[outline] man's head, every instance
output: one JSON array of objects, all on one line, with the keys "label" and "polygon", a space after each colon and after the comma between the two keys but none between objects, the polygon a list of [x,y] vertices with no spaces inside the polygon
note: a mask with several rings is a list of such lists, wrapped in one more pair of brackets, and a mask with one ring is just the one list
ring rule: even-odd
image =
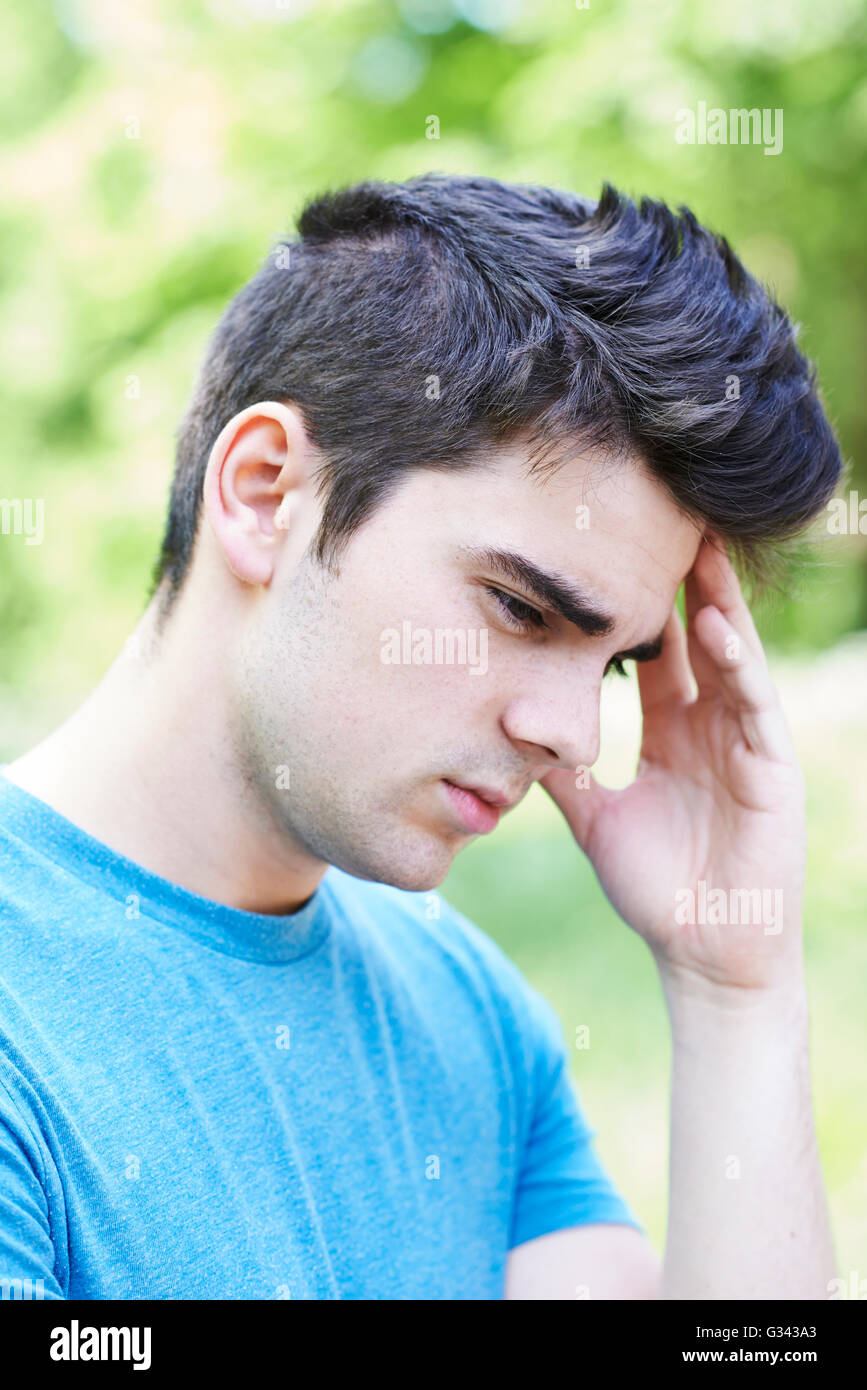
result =
[{"label": "man's head", "polygon": [[[658,202],[636,205],[607,188],[596,208],[570,195],[477,179],[430,176],[401,185],[364,185],[311,203],[299,221],[300,240],[279,247],[230,305],[216,332],[183,426],[155,597],[165,620],[181,595],[222,645],[234,745],[241,753],[246,777],[288,836],[313,857],[361,875],[420,889],[440,882],[454,853],[481,824],[478,803],[448,789],[454,782],[514,799],[551,767],[590,765],[597,753],[599,686],[611,658],[634,649],[649,656],[706,529],[755,562],[769,543],[797,533],[831,496],[841,467],[838,450],[789,321],[721,242],[684,210],[677,216]],[[289,764],[291,791],[275,787],[275,768]]]}]

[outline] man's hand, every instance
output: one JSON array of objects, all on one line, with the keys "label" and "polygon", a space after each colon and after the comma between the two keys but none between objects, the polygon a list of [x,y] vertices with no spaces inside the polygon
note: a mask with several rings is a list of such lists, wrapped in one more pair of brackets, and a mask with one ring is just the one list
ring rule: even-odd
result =
[{"label": "man's hand", "polygon": [[646,940],[664,973],[705,980],[714,985],[760,988],[787,981],[801,972],[800,920],[806,850],[803,779],[757,632],[731,563],[717,544],[705,539],[685,584],[687,632],[675,607],[669,617],[661,657],[638,668],[644,728],[636,780],[623,791],[606,790],[594,781],[580,790],[572,773],[558,769],[541,781],[564,814],[616,911]]},{"label": "man's hand", "polygon": [[[808,1020],[800,925],[805,858],[804,783],[760,643],[731,564],[717,546],[704,541],[686,583],[687,632],[674,609],[659,659],[639,669],[644,735],[636,779],[624,790],[576,789],[573,774],[558,770],[542,781],[568,820],[614,908],[648,941],[659,969],[672,1029],[672,1077],[668,1230],[659,1296],[664,1299],[826,1299],[836,1264],[813,1120],[808,1057]],[[759,890],[763,912],[742,912],[749,890]],[[707,911],[683,912],[688,896]],[[613,1266],[613,1251],[601,1257],[607,1269]]]}]

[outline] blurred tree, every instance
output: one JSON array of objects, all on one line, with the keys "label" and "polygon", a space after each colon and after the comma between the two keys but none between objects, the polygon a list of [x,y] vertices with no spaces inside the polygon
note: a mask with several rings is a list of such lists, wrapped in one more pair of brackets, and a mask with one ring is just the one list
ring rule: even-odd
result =
[{"label": "blurred tree", "polygon": [[[817,361],[828,407],[855,468],[849,486],[865,488],[865,349],[860,315],[864,286],[863,221],[867,195],[865,43],[857,0],[774,0],[770,3],[618,0],[584,7],[561,0],[356,0],[143,0],[121,8],[106,0],[38,0],[4,9],[0,18],[0,158],[2,162],[0,408],[6,438],[3,495],[45,498],[46,542],[26,549],[15,535],[0,543],[0,631],[25,719],[51,720],[53,705],[88,687],[138,615],[159,537],[172,462],[172,439],[200,355],[217,314],[314,192],[367,176],[399,179],[429,169],[469,171],[597,193],[604,179],[629,192],[686,204],[729,240],[803,325],[802,346]],[[797,598],[761,615],[765,633],[776,644],[822,646],[867,621],[867,537],[829,535],[819,526],[821,563],[806,572]],[[761,145],[677,143],[678,111],[698,105],[783,111],[783,150],[770,156]]]}]

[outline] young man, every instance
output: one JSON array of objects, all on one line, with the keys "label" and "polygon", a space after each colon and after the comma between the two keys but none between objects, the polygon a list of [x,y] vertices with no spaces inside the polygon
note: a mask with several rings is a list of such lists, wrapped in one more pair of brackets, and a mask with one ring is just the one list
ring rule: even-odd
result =
[{"label": "young man", "polygon": [[[0,776],[0,1274],[61,1298],[822,1298],[836,1270],[812,1118],[801,928],[805,843],[802,777],[727,548],[758,564],[765,544],[797,533],[833,494],[841,458],[789,320],[693,215],[605,191],[598,206],[552,190],[430,175],[399,185],[363,185],[314,202],[221,319],[181,432],[170,510],[153,596],[133,639],[80,709]],[[663,1261],[600,1164],[569,1078],[568,1052],[554,1011],[485,935],[432,894],[456,854],[538,781],[559,805],[616,911],[646,940],[660,972],[673,1036],[670,1220]],[[635,783],[617,794],[593,783],[603,673],[628,658],[638,661],[645,736]],[[685,580],[686,632],[674,603]]]}]

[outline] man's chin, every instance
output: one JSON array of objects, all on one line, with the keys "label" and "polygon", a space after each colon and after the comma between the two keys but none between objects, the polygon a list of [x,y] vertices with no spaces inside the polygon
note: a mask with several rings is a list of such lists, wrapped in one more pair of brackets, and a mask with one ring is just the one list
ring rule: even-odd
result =
[{"label": "man's chin", "polygon": [[378,866],[363,870],[357,867],[347,868],[343,871],[356,877],[390,886],[407,892],[420,892],[431,891],[440,886],[447,876],[450,866],[450,862],[444,866],[413,869],[403,866]]},{"label": "man's chin", "polygon": [[436,888],[446,879],[458,846],[452,849],[441,840],[426,837],[426,843],[403,847],[392,854],[384,854],[381,849],[375,856],[348,856],[344,862],[339,862],[335,865],[353,876],[411,892],[426,892]]}]

